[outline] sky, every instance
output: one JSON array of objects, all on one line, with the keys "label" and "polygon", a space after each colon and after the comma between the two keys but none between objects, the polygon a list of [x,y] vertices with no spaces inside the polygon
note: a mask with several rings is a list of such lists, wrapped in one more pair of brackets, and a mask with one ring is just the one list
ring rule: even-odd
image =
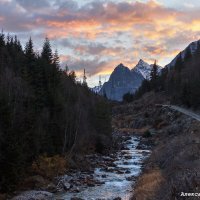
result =
[{"label": "sky", "polygon": [[85,67],[87,73],[89,86],[93,86],[98,85],[98,78],[100,74],[103,82],[108,79],[109,75],[118,64],[122,63],[129,68],[133,68],[141,58],[148,63],[153,63],[156,59],[159,65],[164,66],[170,62],[173,58],[191,42],[200,39],[200,0],[100,0],[0,0],[0,27],[4,32],[17,35],[24,46],[31,36],[34,42],[34,49],[40,52],[43,41],[46,36],[50,39],[53,50],[57,49],[59,53],[62,66],[67,64],[71,70],[75,70],[79,78],[81,78]]}]

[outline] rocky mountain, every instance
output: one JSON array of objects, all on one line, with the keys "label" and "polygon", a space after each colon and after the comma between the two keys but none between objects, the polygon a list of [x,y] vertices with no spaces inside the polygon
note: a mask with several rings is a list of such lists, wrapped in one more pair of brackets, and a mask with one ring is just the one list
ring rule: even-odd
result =
[{"label": "rocky mountain", "polygon": [[[129,92],[133,93],[140,87],[143,80],[146,79],[150,79],[150,75],[152,68],[153,65],[150,65],[141,59],[140,59],[137,65],[132,69],[131,70],[127,67],[126,67],[122,64],[118,65],[114,70],[110,77],[109,81],[105,83],[104,84],[99,93],[99,94],[104,95],[106,95],[108,99],[119,101],[123,100],[123,95]],[[162,68],[159,65],[158,69],[160,72]]]},{"label": "rocky mountain", "polygon": [[[135,71],[136,73],[143,74],[141,75],[145,78],[143,79],[148,79],[148,80],[150,79],[150,75],[152,68],[153,64],[150,65],[141,59],[140,59],[138,63],[131,71]],[[158,72],[160,72],[162,68],[159,66],[158,67]]]},{"label": "rocky mountain", "polygon": [[103,95],[107,96],[107,98],[112,100],[121,101],[123,97],[124,94],[129,93],[127,92],[133,93],[138,89],[144,79],[144,78],[141,73],[139,73],[133,70],[133,71],[126,67],[122,64],[119,64],[114,70],[110,77],[109,81],[105,83],[100,91],[100,94]]},{"label": "rocky mountain", "polygon": [[191,43],[182,51],[167,65],[165,67],[171,68],[174,67],[178,59],[181,57],[181,58],[184,62],[185,58],[189,55],[187,54],[191,54],[193,55],[196,51],[198,48],[199,45],[200,47],[200,40],[196,41],[195,41]]}]

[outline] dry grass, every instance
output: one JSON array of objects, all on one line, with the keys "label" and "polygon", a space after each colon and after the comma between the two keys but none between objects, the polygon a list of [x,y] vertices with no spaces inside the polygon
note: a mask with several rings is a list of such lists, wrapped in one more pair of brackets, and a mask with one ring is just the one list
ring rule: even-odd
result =
[{"label": "dry grass", "polygon": [[34,162],[33,162],[32,166],[32,170],[34,173],[50,179],[55,177],[61,174],[64,174],[66,170],[67,164],[67,162],[65,158],[61,156],[57,155],[55,156],[49,157],[45,156],[41,156]]},{"label": "dry grass", "polygon": [[163,174],[162,176],[161,170],[157,169],[153,169],[151,170],[150,170],[142,176],[141,177],[138,182],[138,186],[135,190],[134,192],[135,196],[133,199],[134,200],[144,200],[153,199],[155,198],[157,189],[159,188],[164,181]]},{"label": "dry grass", "polygon": [[[173,134],[169,134],[166,128],[162,135],[158,135],[154,138],[157,140],[158,144],[154,149],[150,157],[147,161],[145,169],[146,169],[138,181],[134,193],[133,200],[177,200],[181,199],[180,194],[182,192],[200,192],[200,128],[200,123],[195,121],[191,121],[186,118],[188,117],[182,117],[181,119],[183,123],[179,132],[178,133],[173,125],[169,125],[170,131],[174,130]],[[190,197],[191,200],[195,199],[195,197]]]}]

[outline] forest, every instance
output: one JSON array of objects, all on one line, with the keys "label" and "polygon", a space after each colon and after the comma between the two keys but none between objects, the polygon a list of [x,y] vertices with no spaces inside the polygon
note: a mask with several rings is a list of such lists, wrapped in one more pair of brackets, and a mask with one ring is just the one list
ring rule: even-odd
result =
[{"label": "forest", "polygon": [[41,156],[49,158],[56,155],[62,157],[79,153],[94,151],[101,153],[108,147],[112,139],[111,132],[111,122],[110,105],[104,98],[92,93],[88,87],[86,82],[81,83],[76,81],[76,75],[74,71],[69,71],[67,66],[63,71],[60,66],[59,56],[57,51],[53,52],[48,37],[44,41],[41,53],[34,52],[34,43],[30,37],[24,48],[16,36],[5,35],[2,31],[0,35],[0,167],[0,192],[6,192],[13,191],[16,187],[30,172],[30,168],[37,159]]},{"label": "forest", "polygon": [[[164,92],[169,97],[172,104],[182,105],[187,107],[196,109],[200,107],[200,41],[197,42],[197,49],[192,53],[190,48],[188,48],[183,52],[178,55],[174,66],[168,67],[163,68],[161,74],[158,73],[156,62],[152,69],[151,76],[150,80],[144,80],[141,86],[135,94],[128,94],[124,95],[124,101],[130,102],[141,97],[145,93],[151,91],[160,92]],[[182,55],[184,52],[184,56]]]}]

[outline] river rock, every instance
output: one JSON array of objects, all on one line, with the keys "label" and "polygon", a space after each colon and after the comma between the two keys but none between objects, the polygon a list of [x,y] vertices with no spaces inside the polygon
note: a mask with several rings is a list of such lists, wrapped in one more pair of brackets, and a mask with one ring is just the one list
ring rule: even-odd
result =
[{"label": "river rock", "polygon": [[132,177],[127,177],[126,180],[129,181],[135,181],[136,179],[136,177],[134,176],[130,176]]},{"label": "river rock", "polygon": [[103,173],[102,178],[106,178],[107,176],[108,175],[104,174]]},{"label": "river rock", "polygon": [[47,190],[49,192],[53,193],[57,192],[57,188],[55,184],[54,183],[50,183],[50,185],[49,183],[45,190]]},{"label": "river rock", "polygon": [[116,173],[119,174],[124,174],[124,172],[120,170],[117,170]]},{"label": "river rock", "polygon": [[71,192],[77,193],[81,192],[80,191],[79,187],[75,187],[73,188],[72,188]]},{"label": "river rock", "polygon": [[130,170],[126,170],[125,172],[126,174],[130,174],[132,172]]},{"label": "river rock", "polygon": [[84,200],[84,199],[76,197],[72,197],[71,200]]},{"label": "river rock", "polygon": [[68,191],[68,190],[72,187],[71,184],[64,182],[63,185],[64,190]]},{"label": "river rock", "polygon": [[112,200],[122,200],[122,198],[121,197],[117,197]]},{"label": "river rock", "polygon": [[53,194],[49,192],[43,191],[26,191],[28,192],[23,192],[23,193],[11,199],[12,200],[53,200]]}]

